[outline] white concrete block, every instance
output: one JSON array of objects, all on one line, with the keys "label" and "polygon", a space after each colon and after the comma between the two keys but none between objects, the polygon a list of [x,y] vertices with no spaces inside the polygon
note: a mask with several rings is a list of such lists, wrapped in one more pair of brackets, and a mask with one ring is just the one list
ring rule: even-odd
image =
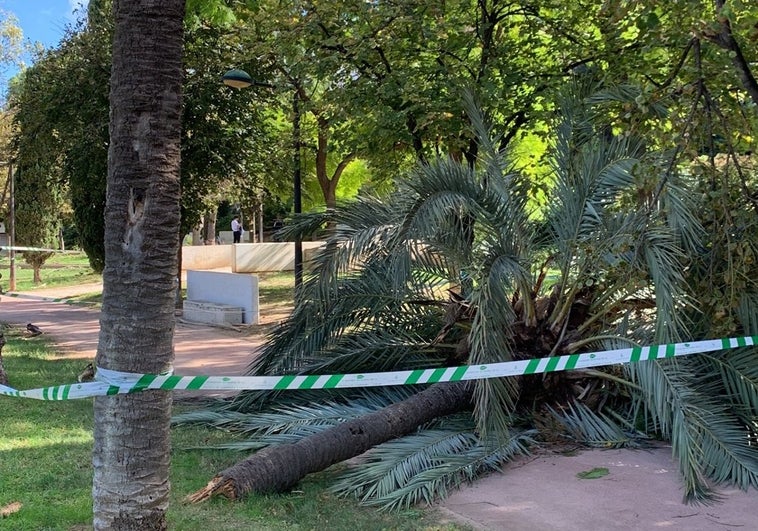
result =
[{"label": "white concrete block", "polygon": [[241,307],[204,301],[187,300],[183,304],[183,318],[189,321],[201,323],[214,324],[220,325],[225,324],[238,325],[242,324],[243,309]]},{"label": "white concrete block", "polygon": [[259,320],[259,298],[258,275],[205,271],[187,271],[187,301],[203,301],[230,305],[242,308],[243,312],[242,319],[243,324],[257,324]]}]

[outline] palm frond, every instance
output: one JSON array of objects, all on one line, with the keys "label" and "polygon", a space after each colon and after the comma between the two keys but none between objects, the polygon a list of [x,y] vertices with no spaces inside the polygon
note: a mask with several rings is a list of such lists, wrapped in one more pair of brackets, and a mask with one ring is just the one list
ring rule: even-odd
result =
[{"label": "palm frond", "polygon": [[737,309],[737,316],[744,329],[746,334],[756,336],[758,335],[758,293],[745,292],[740,298],[739,305]]},{"label": "palm frond", "polygon": [[745,412],[746,415],[758,416],[758,365],[755,361],[758,357],[758,348],[743,348],[737,350],[724,352],[720,354],[702,354],[692,361],[697,362],[700,379],[704,380],[709,378],[717,380],[717,387],[713,389],[713,393],[721,395],[730,405],[732,409]]},{"label": "palm frond", "polygon": [[258,411],[248,412],[225,410],[190,412],[175,416],[171,421],[175,424],[202,424],[231,432],[247,438],[247,440],[219,446],[226,448],[261,448],[270,444],[281,444],[294,442],[312,434],[342,423],[377,411],[397,402],[405,400],[417,392],[410,388],[402,386],[351,390],[342,397],[330,397],[325,390],[306,393],[291,394],[291,400],[279,400],[275,402],[268,402]]},{"label": "palm frond", "polygon": [[679,359],[665,361],[651,361],[629,365],[633,379],[640,387],[640,402],[655,427],[659,429],[663,437],[671,440],[673,456],[677,459],[684,482],[685,500],[697,503],[711,503],[719,498],[711,489],[708,480],[734,483],[743,488],[756,484],[758,477],[758,454],[756,449],[748,446],[748,431],[728,409],[711,395],[700,392],[693,385],[698,383],[687,370],[686,363],[678,363]]},{"label": "palm frond", "polygon": [[[511,329],[515,319],[515,313],[508,298],[511,292],[508,288],[512,283],[512,276],[520,277],[523,273],[521,267],[516,263],[510,262],[508,268],[503,260],[490,269],[490,273],[474,296],[472,302],[477,305],[478,310],[474,318],[468,340],[470,347],[469,364],[477,365],[512,360],[514,356],[511,341]],[[512,416],[519,393],[519,381],[515,378],[499,378],[477,381],[474,391],[475,414],[480,432],[485,436],[491,433],[506,433],[512,421]]]},{"label": "palm frond", "polygon": [[[617,84],[619,85],[606,86],[594,92],[586,101],[593,106],[605,104],[609,102],[637,105],[637,98],[643,94],[641,89],[638,85],[628,84]],[[658,118],[665,118],[668,114],[668,108],[660,101],[655,100],[646,102],[646,108],[648,113]]]},{"label": "palm frond", "polygon": [[[272,333],[269,341],[258,358],[253,361],[250,372],[256,374],[322,370],[326,361],[336,371],[345,372],[354,369],[354,360],[363,361],[367,371],[375,361],[383,369],[392,367],[389,361],[359,355],[358,351],[349,356],[344,344],[355,346],[361,343],[363,352],[375,351],[394,352],[393,359],[403,361],[402,353],[424,342],[417,324],[421,322],[439,322],[443,310],[430,304],[417,304],[412,301],[423,300],[423,294],[415,290],[412,282],[406,283],[404,292],[396,293],[387,290],[388,277],[394,274],[391,265],[372,264],[374,266],[338,282],[336,286],[337,295],[331,299],[309,298],[301,301],[290,319]],[[378,322],[384,323],[382,328],[375,327]],[[368,341],[369,337],[373,338],[373,348]],[[346,364],[340,368],[340,360]],[[428,334],[433,335],[431,326]]]},{"label": "palm frond", "polygon": [[758,450],[748,444],[748,431],[742,423],[722,406],[711,408],[692,408],[694,421],[697,425],[703,459],[702,460],[703,473],[711,480],[718,484],[726,484],[735,485],[743,490],[753,487],[758,487]]},{"label": "palm frond", "polygon": [[656,307],[656,340],[660,342],[669,342],[681,340],[687,328],[688,323],[683,320],[685,314],[681,311],[682,307],[690,303],[688,296],[685,290],[686,285],[682,276],[683,262],[683,254],[677,244],[676,239],[669,229],[662,227],[650,227],[641,235],[640,244],[644,258],[655,289]]},{"label": "palm frond", "polygon": [[659,198],[660,203],[659,207],[669,228],[678,238],[678,243],[687,254],[693,255],[703,252],[702,242],[705,234],[705,230],[696,215],[696,206],[692,199],[692,192],[675,176],[671,176],[661,190]]},{"label": "palm frond", "polygon": [[593,411],[584,404],[577,402],[570,402],[561,412],[548,405],[548,410],[554,418],[566,431],[569,437],[575,442],[592,447],[609,448],[638,447],[641,439],[647,438],[642,434],[629,432],[620,426],[615,420],[604,414]]},{"label": "palm frond", "polygon": [[513,433],[509,439],[498,445],[479,440],[473,433],[471,422],[464,419],[451,425],[421,431],[416,434],[386,443],[369,452],[355,469],[344,474],[332,490],[339,495],[357,497],[363,504],[379,506],[387,511],[411,506],[423,502],[431,504],[435,499],[444,498],[450,489],[457,487],[465,481],[471,481],[485,473],[497,470],[505,462],[517,455],[525,455],[533,433],[521,432]]}]

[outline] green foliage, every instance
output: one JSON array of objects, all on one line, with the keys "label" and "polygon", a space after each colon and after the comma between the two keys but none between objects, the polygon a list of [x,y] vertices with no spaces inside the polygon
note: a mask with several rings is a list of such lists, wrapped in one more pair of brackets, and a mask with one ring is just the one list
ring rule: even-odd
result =
[{"label": "green foliage", "polygon": [[108,95],[110,40],[110,29],[106,26],[69,34],[57,49],[41,53],[34,65],[25,71],[11,102],[16,110],[18,163],[22,175],[31,171],[44,177],[51,190],[58,191],[56,208],[43,208],[32,204],[28,198],[18,198],[18,207],[46,213],[52,219],[47,223],[60,223],[60,214],[64,200],[71,200],[82,248],[87,252],[93,268],[99,272],[104,265],[103,244],[103,219],[108,138]]},{"label": "green foliage", "polygon": [[[716,149],[755,150],[755,113],[740,92],[734,90],[735,73],[731,57],[712,36],[720,27],[711,3],[676,0],[665,10],[655,2],[577,4],[561,2],[526,3],[512,10],[509,4],[461,2],[442,6],[413,2],[374,5],[353,1],[314,7],[307,3],[282,6],[274,2],[235,2],[189,2],[185,37],[186,69],[183,156],[183,230],[188,230],[222,198],[244,205],[292,200],[291,103],[293,89],[299,90],[303,120],[304,195],[307,209],[353,194],[355,182],[340,190],[339,164],[359,157],[371,172],[361,173],[362,190],[388,192],[388,178],[413,161],[444,153],[473,160],[479,150],[460,95],[470,88],[501,132],[500,145],[515,144],[514,160],[530,162],[534,197],[544,202],[547,172],[542,155],[560,87],[574,74],[585,70],[613,82],[603,95],[606,127],[615,132],[634,132],[649,147],[676,145],[675,164]],[[110,1],[90,2],[89,25],[75,29],[64,41],[46,83],[57,108],[45,110],[68,146],[60,147],[82,240],[97,269],[101,261],[103,189],[107,143],[107,101]],[[743,4],[729,5],[728,17],[737,42],[751,42],[755,9]],[[218,77],[229,67],[242,67],[269,86],[237,91],[220,86]],[[753,48],[743,47],[748,64],[755,58]]]},{"label": "green foliage", "polygon": [[639,446],[640,440],[646,438],[643,433],[626,431],[618,424],[617,419],[613,419],[601,412],[599,413],[589,408],[584,403],[570,403],[560,412],[551,407],[547,408],[550,413],[564,428],[570,439],[585,446],[603,448],[634,447]]},{"label": "green foliage", "polygon": [[[22,170],[28,172],[26,160],[41,168],[37,173],[49,173],[48,181],[71,201],[81,246],[86,251],[95,270],[101,271],[104,265],[104,214],[109,134],[109,86],[112,31],[111,2],[97,2],[89,7],[100,15],[91,18],[88,25],[71,30],[55,50],[44,52],[24,75],[14,100],[19,128],[16,139]],[[254,102],[266,92],[232,93],[220,83],[221,70],[237,46],[227,38],[222,27],[202,25],[188,31],[185,37],[186,59],[182,148],[183,232],[187,231],[198,223],[200,216],[224,194],[250,204],[260,193],[263,176],[271,173],[271,142],[262,126],[264,117]],[[36,211],[56,213],[61,210],[25,201],[21,206]]]},{"label": "green foliage", "polygon": [[[692,180],[669,169],[670,153],[650,151],[636,134],[612,135],[607,128],[608,109],[617,104],[619,93],[587,74],[565,87],[549,153],[551,164],[545,217],[533,216],[530,181],[513,168],[501,139],[469,100],[470,120],[478,135],[478,159],[474,166],[447,157],[430,160],[396,183],[399,193],[391,198],[361,196],[329,212],[301,216],[285,229],[286,235],[307,234],[329,221],[336,226],[299,294],[292,317],[275,330],[251,369],[254,374],[326,374],[479,364],[556,355],[594,347],[604,348],[702,337],[691,287],[693,256],[710,236],[698,219],[695,201],[690,201]],[[567,439],[600,446],[628,446],[650,436],[670,440],[681,470],[687,500],[705,503],[715,498],[709,482],[753,486],[758,482],[758,456],[749,442],[755,437],[755,353],[736,358],[713,356],[718,363],[702,365],[708,357],[633,364],[625,375],[618,366],[570,374],[477,381],[467,436],[424,426],[418,434],[378,446],[369,456],[369,465],[340,481],[340,492],[357,494],[364,503],[395,507],[443,495],[464,467],[472,479],[479,471],[469,453],[469,443],[491,450],[518,437],[519,430],[538,428],[538,439]],[[243,394],[215,423],[228,414],[235,423],[248,423],[240,413],[266,417],[269,433],[249,433],[248,449],[305,436],[322,425],[331,406],[307,408],[311,422],[301,417],[305,404],[282,410],[284,396],[274,393]],[[742,297],[740,333],[753,333],[755,297]],[[438,459],[435,440],[451,451]],[[549,285],[544,281],[550,271],[557,278]],[[268,416],[271,409],[281,416],[276,422]],[[495,452],[493,464],[508,458]],[[284,429],[297,424],[296,433]],[[431,461],[440,467],[424,468]]]},{"label": "green foliage", "polygon": [[527,433],[515,431],[504,440],[483,441],[475,435],[469,418],[457,419],[448,419],[439,426],[432,426],[415,434],[386,443],[362,456],[357,467],[344,474],[330,490],[343,496],[354,497],[371,506],[379,506],[388,510],[406,509],[421,504],[431,505],[438,499],[446,497],[447,493],[464,483],[472,481],[483,474],[498,470],[502,464],[528,452],[527,446],[533,442]]},{"label": "green foliage", "polygon": [[597,467],[590,470],[580,472],[575,475],[580,479],[597,479],[605,476],[609,474],[608,468],[602,467]]},{"label": "green foliage", "polygon": [[[20,132],[16,137],[16,150],[18,154],[15,172],[15,227],[16,243],[25,246],[52,248],[59,248],[60,217],[59,213],[63,206],[66,188],[61,179],[59,152],[62,146],[58,132],[37,109],[44,106],[46,95],[46,83],[43,66],[31,68],[24,73],[24,81],[14,99],[17,109],[14,119]],[[51,253],[24,253],[24,259],[37,271]]]},{"label": "green foliage", "polygon": [[4,71],[11,65],[18,63],[23,50],[22,40],[23,38],[23,32],[19,26],[17,18],[13,15],[4,11],[0,10],[0,71]]},{"label": "green foliage", "polygon": [[758,292],[758,242],[754,236],[758,231],[758,204],[750,198],[750,190],[758,189],[758,166],[754,155],[740,156],[719,155],[710,161],[698,159],[692,169],[697,179],[695,199],[708,233],[694,257],[693,266],[688,272],[688,278],[697,297],[701,314],[693,317],[705,335],[721,337],[733,334],[743,326],[748,327],[751,313],[755,315]]},{"label": "green foliage", "polygon": [[199,223],[201,214],[215,207],[223,197],[244,205],[253,205],[268,183],[269,175],[276,174],[273,149],[275,145],[270,128],[271,116],[267,116],[266,105],[271,98],[270,89],[257,87],[244,91],[236,91],[224,86],[220,81],[225,66],[231,63],[239,45],[223,26],[204,25],[185,32],[185,62],[187,69],[184,86],[182,157],[182,183],[183,233]]}]

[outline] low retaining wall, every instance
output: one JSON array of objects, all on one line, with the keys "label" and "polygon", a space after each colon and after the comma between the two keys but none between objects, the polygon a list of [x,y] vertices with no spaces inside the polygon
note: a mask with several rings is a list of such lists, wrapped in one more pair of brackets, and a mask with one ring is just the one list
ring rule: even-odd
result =
[{"label": "low retaining wall", "polygon": [[[205,270],[227,268],[236,273],[247,273],[289,271],[294,270],[294,242],[266,242],[264,243],[245,243],[230,245],[186,246],[182,247],[182,270]],[[318,241],[302,241],[304,264],[305,268],[315,253],[324,246],[324,242]]]},{"label": "low retaining wall", "polygon": [[228,245],[204,245],[200,246],[182,246],[182,270],[197,270],[216,269],[226,267],[231,267],[232,255],[232,246]]},{"label": "low retaining wall", "polygon": [[[232,271],[239,273],[269,272],[280,271],[294,271],[294,242],[272,242],[270,243],[240,244],[232,246]],[[324,246],[324,242],[314,241],[302,242],[304,262],[311,258],[316,250]]]},{"label": "low retaining wall", "polygon": [[197,271],[189,270],[187,274],[187,300],[191,301],[217,303],[242,308],[242,322],[246,324],[257,324],[259,320],[259,298],[258,277],[255,275],[205,271]]}]

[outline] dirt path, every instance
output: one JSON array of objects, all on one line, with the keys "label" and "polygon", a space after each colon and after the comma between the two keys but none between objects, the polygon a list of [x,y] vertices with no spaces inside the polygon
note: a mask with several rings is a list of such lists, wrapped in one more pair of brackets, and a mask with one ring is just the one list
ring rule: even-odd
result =
[{"label": "dirt path", "polygon": [[[38,326],[57,346],[62,356],[92,360],[96,355],[99,332],[100,310],[85,306],[55,301],[81,294],[96,292],[100,285],[90,284],[65,288],[37,290],[31,293],[22,293],[17,296],[1,295],[0,300],[0,322],[25,326],[28,322]],[[236,330],[189,323],[184,321],[178,315],[174,341],[175,353],[174,372],[181,375],[241,375],[263,342],[265,326],[243,328]]]}]

